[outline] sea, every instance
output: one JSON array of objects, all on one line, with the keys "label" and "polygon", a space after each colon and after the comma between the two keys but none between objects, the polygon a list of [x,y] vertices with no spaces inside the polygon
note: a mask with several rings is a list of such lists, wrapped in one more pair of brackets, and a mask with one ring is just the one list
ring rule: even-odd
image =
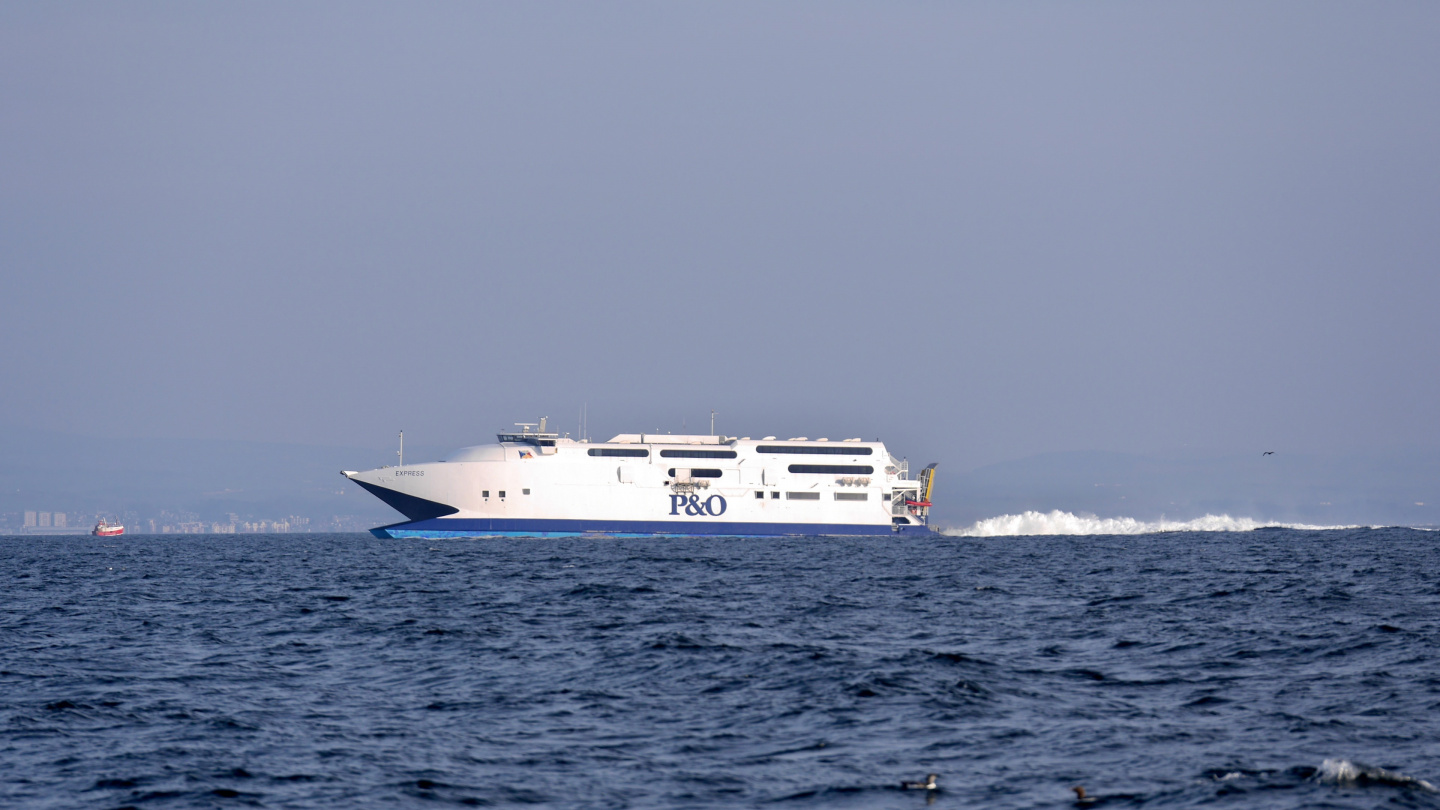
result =
[{"label": "sea", "polygon": [[1050,808],[1091,807],[1440,808],[1440,532],[1403,528],[1220,528],[1032,535],[1019,519],[919,537],[394,540],[362,535],[0,537],[0,808],[345,808],[542,806],[584,808]]}]

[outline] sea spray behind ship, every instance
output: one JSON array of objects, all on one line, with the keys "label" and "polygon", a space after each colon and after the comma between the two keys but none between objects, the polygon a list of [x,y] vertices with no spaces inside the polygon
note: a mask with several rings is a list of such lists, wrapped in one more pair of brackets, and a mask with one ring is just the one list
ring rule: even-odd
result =
[{"label": "sea spray behind ship", "polygon": [[1140,520],[1129,517],[1102,518],[1092,515],[1053,510],[1049,512],[1028,511],[1018,514],[1009,514],[981,520],[969,526],[939,529],[944,534],[962,537],[1041,536],[1133,535],[1179,532],[1241,532],[1261,529],[1282,528],[1312,531],[1359,528],[1355,526],[1325,526],[1264,521],[1246,517],[1233,517],[1229,515],[1209,515],[1187,520]]}]

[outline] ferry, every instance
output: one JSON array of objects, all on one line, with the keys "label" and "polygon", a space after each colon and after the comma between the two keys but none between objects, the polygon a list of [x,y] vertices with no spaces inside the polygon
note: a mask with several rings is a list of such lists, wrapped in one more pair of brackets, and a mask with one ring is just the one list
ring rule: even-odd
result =
[{"label": "ferry", "polygon": [[499,433],[496,443],[461,448],[439,462],[404,465],[402,433],[398,465],[342,474],[404,515],[407,520],[370,530],[380,538],[453,538],[521,536],[856,536],[927,532],[936,464],[930,464],[912,478],[907,460],[895,458],[880,441],[764,437],[759,439],[711,435],[621,434],[601,443],[546,432],[546,419],[537,423],[516,423],[519,430]]}]

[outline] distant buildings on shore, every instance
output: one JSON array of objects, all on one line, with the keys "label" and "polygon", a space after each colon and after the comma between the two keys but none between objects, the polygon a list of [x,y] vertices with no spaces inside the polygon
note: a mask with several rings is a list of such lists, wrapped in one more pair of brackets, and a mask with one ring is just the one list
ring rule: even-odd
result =
[{"label": "distant buildings on shore", "polygon": [[28,511],[23,512],[23,524],[20,528],[20,533],[27,534],[70,534],[81,533],[81,527],[71,525],[69,516],[66,512]]},{"label": "distant buildings on shore", "polygon": [[67,514],[63,512],[46,512],[24,511],[24,528],[67,528]]},{"label": "distant buildings on shore", "polygon": [[305,517],[291,516],[277,520],[262,519],[251,521],[242,521],[232,515],[228,522],[218,522],[188,521],[173,523],[158,523],[153,519],[147,520],[150,530],[146,533],[163,534],[265,534],[276,533],[309,532],[310,519]]},{"label": "distant buildings on shore", "polygon": [[0,514],[0,534],[42,535],[89,534],[96,522],[102,518],[125,525],[126,535],[149,534],[257,534],[367,531],[375,522],[371,519],[348,515],[337,515],[319,519],[296,515],[279,518],[243,517],[232,512],[223,520],[203,520],[195,513],[162,511],[158,517],[143,518],[135,512],[90,515],[76,513],[25,510],[21,513]]}]

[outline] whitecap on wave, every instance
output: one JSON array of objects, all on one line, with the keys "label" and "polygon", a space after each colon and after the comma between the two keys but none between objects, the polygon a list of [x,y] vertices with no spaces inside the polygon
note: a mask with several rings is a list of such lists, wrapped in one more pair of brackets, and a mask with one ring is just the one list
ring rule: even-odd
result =
[{"label": "whitecap on wave", "polygon": [[1428,792],[1437,792],[1436,788],[1427,781],[1368,765],[1344,759],[1325,759],[1314,777],[1321,782],[1343,786],[1351,786],[1369,784],[1379,784],[1416,789]]},{"label": "whitecap on wave", "polygon": [[1265,522],[1243,517],[1237,518],[1226,515],[1210,515],[1186,521],[1159,520],[1145,521],[1127,517],[1105,518],[1054,510],[1047,513],[1029,511],[1016,515],[1004,515],[979,521],[971,526],[943,529],[942,533],[954,536],[982,537],[1040,535],[1135,535],[1168,532],[1227,531],[1232,532],[1274,527],[1303,530],[1315,530],[1357,528],[1352,526],[1326,526]]}]

